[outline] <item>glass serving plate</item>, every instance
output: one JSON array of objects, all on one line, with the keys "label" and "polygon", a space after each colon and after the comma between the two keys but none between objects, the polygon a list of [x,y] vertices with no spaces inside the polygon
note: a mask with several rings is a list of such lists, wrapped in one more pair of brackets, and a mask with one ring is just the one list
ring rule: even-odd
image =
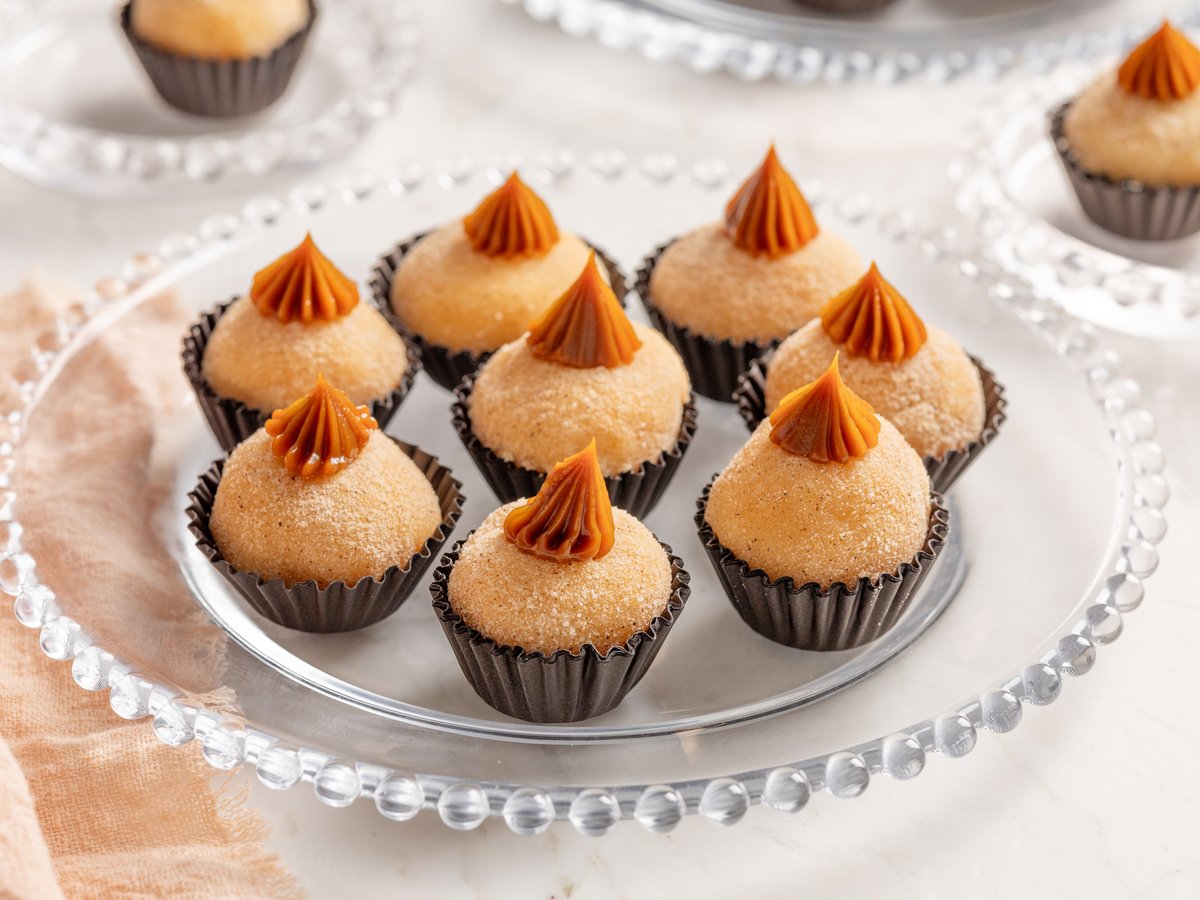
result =
[{"label": "glass serving plate", "polygon": [[278,104],[258,116],[225,120],[189,116],[169,107],[156,95],[120,30],[117,0],[0,0],[0,163],[29,180],[63,190],[106,197],[173,196],[182,191],[210,190],[213,182],[227,183],[231,189],[253,189],[255,180],[268,175],[295,175],[347,151],[379,121],[392,113],[415,68],[420,37],[407,0],[346,0],[320,4],[317,22],[289,91]]},{"label": "glass serving plate", "polygon": [[869,81],[893,83],[919,77],[941,82],[972,73],[989,78],[1017,68],[1042,70],[1060,61],[1114,51],[1149,31],[1168,13],[1177,24],[1200,21],[1200,3],[1165,0],[958,0],[898,0],[876,13],[840,16],[819,11],[793,0],[501,0],[521,7],[536,20],[554,22],[573,36],[590,36],[613,49],[632,49],[653,60],[675,60],[701,72],[726,70],[748,81],[774,77],[791,83]]},{"label": "glass serving plate", "polygon": [[959,184],[956,204],[973,222],[986,248],[986,255],[1006,272],[1024,279],[1077,316],[1107,328],[1144,337],[1179,340],[1200,338],[1200,236],[1165,242],[1130,240],[1110,233],[1087,218],[1069,184],[1049,133],[1049,115],[1115,63],[1112,59],[1105,65],[1066,65],[1013,90],[983,112],[966,134],[963,151],[952,165],[952,174]]},{"label": "glass serving plate", "polygon": [[[15,596],[16,616],[39,635],[43,653],[67,661],[81,688],[107,691],[117,715],[149,719],[160,738],[173,746],[198,740],[208,761],[220,770],[252,765],[263,783],[279,789],[310,781],[322,802],[339,807],[366,797],[389,819],[403,820],[431,808],[453,829],[474,828],[493,815],[525,835],[565,818],[584,834],[601,835],[623,818],[663,832],[692,812],[730,825],[754,802],[795,813],[817,792],[857,797],[879,773],[903,780],[919,774],[930,756],[969,754],[980,730],[1007,732],[1021,721],[1023,705],[1054,702],[1066,676],[1085,674],[1143,597],[1143,580],[1156,569],[1167,491],[1153,418],[1138,405],[1138,389],[1085,325],[960,255],[957,234],[905,211],[805,183],[819,219],[873,256],[929,319],[945,327],[1000,375],[1011,401],[1002,435],[952,491],[954,541],[938,562],[915,607],[885,640],[837,655],[797,652],[760,638],[742,624],[711,573],[691,519],[702,487],[748,436],[735,407],[701,400],[699,432],[668,493],[646,523],[684,559],[694,579],[691,599],[647,677],[616,711],[576,725],[539,726],[506,718],[481,703],[463,678],[422,589],[390,619],[357,633],[319,636],[288,632],[254,615],[213,573],[182,526],[185,494],[219,451],[190,401],[155,456],[172,483],[153,517],[155,554],[184,576],[179,610],[199,603],[232,637],[221,685],[236,698],[237,710],[199,700],[183,680],[181,662],[153,638],[157,622],[122,618],[118,627],[100,622],[76,596],[55,593],[55,572],[29,555],[21,487],[9,479],[24,442],[53,425],[65,391],[84,375],[99,338],[121,336],[150,299],[169,288],[197,312],[244,288],[252,272],[310,230],[339,265],[365,283],[375,259],[405,236],[460,215],[516,164],[539,186],[561,224],[605,246],[630,271],[657,243],[716,216],[732,183],[726,163],[708,158],[688,165],[665,153],[634,160],[616,150],[577,156],[563,151],[421,166],[296,188],[287,198],[261,197],[135,259],[41,337],[17,377],[18,399],[1,413],[0,588]],[[422,378],[388,430],[438,455],[463,482],[468,504],[453,539],[462,539],[496,504],[449,426],[450,395]],[[173,367],[178,345],[142,347]]]}]

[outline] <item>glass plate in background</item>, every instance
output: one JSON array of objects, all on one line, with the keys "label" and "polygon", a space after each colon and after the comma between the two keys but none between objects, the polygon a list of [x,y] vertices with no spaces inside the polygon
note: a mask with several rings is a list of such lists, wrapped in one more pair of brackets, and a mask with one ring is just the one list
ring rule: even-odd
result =
[{"label": "glass plate in background", "polygon": [[[1009,419],[996,441],[952,491],[958,551],[940,559],[921,599],[928,616],[905,653],[881,644],[847,654],[809,654],[776,645],[746,629],[715,582],[692,523],[695,497],[748,435],[734,407],[701,400],[699,432],[667,495],[646,523],[682,556],[694,577],[692,597],[644,682],[610,715],[575,725],[537,726],[500,716],[476,698],[464,678],[421,590],[387,621],[353,634],[318,636],[280,630],[255,616],[208,571],[181,526],[184,494],[218,451],[191,403],[155,457],[176,480],[158,515],[162,557],[183,569],[199,599],[181,589],[180,604],[203,603],[233,634],[224,684],[235,692],[242,718],[202,707],[176,684],[177,661],[146,637],[153,623],[125,621],[120,634],[104,633],[77,598],[53,595],[56,574],[22,552],[20,484],[0,499],[7,549],[0,554],[0,587],[16,595],[17,617],[40,632],[45,653],[71,662],[81,687],[109,691],[114,710],[130,718],[147,716],[167,743],[201,742],[206,758],[219,769],[251,764],[273,788],[308,780],[330,806],[370,797],[386,817],[400,819],[434,807],[450,827],[469,828],[498,815],[519,833],[534,833],[563,818],[587,834],[601,834],[623,817],[666,831],[688,812],[732,824],[752,802],[795,811],[816,791],[856,797],[877,773],[910,779],[933,753],[960,757],[972,749],[979,729],[1006,732],[1019,723],[1023,705],[1053,702],[1067,675],[1083,674],[1143,597],[1142,579],[1156,568],[1166,492],[1152,418],[1137,406],[1138,391],[1086,327],[959,255],[953,231],[894,208],[805,184],[823,226],[841,233],[881,266],[927,319],[946,328],[997,372],[1009,391]],[[257,198],[238,212],[211,218],[194,234],[173,236],[126,268],[124,284],[109,285],[38,345],[34,362],[46,374],[21,384],[29,404],[5,412],[10,439],[53,425],[57,396],[98,350],[95,339],[130,327],[131,314],[168,287],[196,312],[245,289],[253,272],[311,230],[330,256],[364,283],[376,258],[409,234],[461,216],[520,159],[508,154],[478,164],[466,159],[297,188],[285,199]],[[667,153],[636,160],[609,150],[578,158],[562,151],[534,157],[524,167],[565,227],[597,240],[630,271],[657,243],[717,216],[734,184],[721,160],[684,166]],[[464,483],[468,503],[453,539],[460,539],[497,505],[449,426],[449,394],[422,377],[388,429],[438,455]],[[178,344],[144,348],[177,365]],[[812,688],[825,676],[838,693]],[[954,599],[936,618],[938,598]],[[392,705],[363,701],[368,691]]]},{"label": "glass plate in background", "polygon": [[521,7],[539,21],[553,21],[572,36],[590,36],[613,49],[632,49],[653,60],[675,60],[703,73],[724,70],[751,81],[772,76],[791,83],[870,81],[893,83],[919,77],[940,82],[972,73],[989,78],[1016,68],[1041,70],[1063,60],[1114,52],[1152,29],[1167,13],[1178,23],[1200,22],[1200,3],[1155,0],[899,0],[877,13],[839,16],[815,10],[792,0],[501,0]]},{"label": "glass plate in background", "polygon": [[1138,241],[1117,236],[1098,226],[1085,215],[1069,183],[1049,133],[1050,113],[1080,92],[1107,65],[1066,65],[1028,84],[1017,87],[981,115],[967,134],[965,151],[951,168],[959,184],[957,206],[973,221],[988,257],[1005,271],[1030,282],[1035,289],[1087,321],[1132,335],[1169,340],[1200,338],[1200,235],[1169,241]]},{"label": "glass plate in background", "polygon": [[258,116],[232,119],[193,117],[169,107],[154,91],[122,32],[115,0],[0,0],[0,163],[33,182],[68,191],[106,197],[140,196],[169,198],[183,191],[209,190],[218,180],[232,191],[253,189],[257,180],[266,175],[291,175],[328,161],[347,151],[381,119],[391,114],[415,68],[419,38],[408,0],[346,0],[321,4],[317,22],[289,90],[278,103]]}]

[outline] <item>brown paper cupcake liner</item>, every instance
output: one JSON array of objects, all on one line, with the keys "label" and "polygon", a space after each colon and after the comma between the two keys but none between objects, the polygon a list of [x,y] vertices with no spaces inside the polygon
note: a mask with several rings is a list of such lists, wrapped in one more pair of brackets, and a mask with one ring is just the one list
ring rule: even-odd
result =
[{"label": "brown paper cupcake liner", "polygon": [[[693,397],[684,407],[682,421],[676,444],[653,461],[643,463],[640,469],[605,478],[611,503],[638,518],[643,518],[655,508],[678,469],[696,431],[698,417]],[[498,456],[475,436],[470,420],[469,403],[475,376],[467,375],[455,389],[455,401],[451,408],[452,422],[460,439],[493,492],[502,503],[533,497],[541,487],[548,474],[519,466]]]},{"label": "brown paper cupcake liner", "polygon": [[644,259],[635,276],[635,289],[654,327],[662,333],[680,354],[689,373],[694,390],[701,395],[720,402],[732,403],[739,377],[754,360],[777,345],[778,341],[766,343],[748,342],[736,342],[704,336],[672,321],[653,302],[650,291],[650,283],[654,268],[665,250],[674,243],[674,238],[655,249],[653,253]]},{"label": "brown paper cupcake liner", "polygon": [[148,43],[134,32],[131,21],[133,1],[122,7],[120,18],[121,27],[156,91],[168,104],[186,113],[211,117],[238,117],[260,112],[275,103],[285,92],[291,80],[317,17],[317,9],[313,0],[309,0],[309,18],[306,26],[269,54],[243,59],[213,60],[175,54]]},{"label": "brown paper cupcake liner", "polygon": [[[1000,427],[1006,419],[1007,402],[1003,385],[998,382],[993,372],[971,355],[971,360],[979,372],[985,401],[985,422],[980,436],[963,448],[948,451],[940,457],[926,456],[922,460],[931,481],[932,490],[945,495],[950,488],[998,435]],[[766,409],[766,383],[767,371],[772,353],[768,353],[753,361],[741,378],[734,396],[739,412],[750,431],[755,430],[768,413]]]},{"label": "brown paper cupcake liner", "polygon": [[[272,413],[255,409],[236,399],[220,396],[203,375],[203,357],[207,343],[220,318],[235,300],[231,300],[202,315],[199,320],[192,324],[184,338],[181,355],[183,371],[193,389],[201,409],[217,441],[226,452],[231,452],[236,446],[255,432],[267,421]],[[382,430],[398,411],[401,403],[411,388],[421,367],[420,348],[406,339],[406,368],[397,387],[387,394],[366,404]]]},{"label": "brown paper cupcake liner", "polygon": [[635,633],[625,643],[601,655],[592,644],[584,645],[578,655],[562,649],[549,656],[494,642],[466,624],[450,607],[447,582],[464,542],[459,542],[441,560],[431,584],[434,609],[466,678],[483,701],[503,714],[537,723],[569,723],[596,717],[615,708],[646,673],[689,597],[689,575],[667,545],[662,544],[671,562],[672,590],[663,612],[654,618],[646,629]]},{"label": "brown paper cupcake liner", "polygon": [[[416,234],[400,243],[378,260],[372,271],[370,285],[376,305],[395,330],[421,349],[423,370],[439,385],[452,393],[465,376],[472,374],[492,353],[455,350],[427,340],[406,327],[395,313],[391,301],[393,280],[401,261],[416,244],[431,232],[427,231]],[[628,289],[628,279],[615,260],[600,248],[589,242],[584,242],[596,252],[597,259],[603,267],[621,305],[625,307],[625,295]]]},{"label": "brown paper cupcake liner", "polygon": [[435,532],[405,567],[393,566],[376,578],[362,578],[357,584],[335,582],[323,588],[313,580],[290,585],[278,578],[266,580],[256,573],[237,570],[222,555],[211,532],[210,519],[225,460],[219,460],[204,474],[189,496],[190,503],[186,512],[197,547],[259,614],[284,627],[306,632],[321,633],[345,632],[373,625],[394,613],[408,597],[448,538],[461,514],[464,500],[459,482],[454,479],[451,470],[440,464],[436,458],[411,444],[395,441],[425,475],[436,492],[443,518]]},{"label": "brown paper cupcake liner", "polygon": [[1155,186],[1133,179],[1116,180],[1084,168],[1065,134],[1064,122],[1071,103],[1066,103],[1052,113],[1050,123],[1051,137],[1073,189],[1086,215],[1097,225],[1119,236],[1138,240],[1163,241],[1178,239],[1200,232],[1200,185],[1178,186]]},{"label": "brown paper cupcake liner", "polygon": [[702,543],[731,602],[744,621],[758,633],[778,643],[804,650],[830,651],[854,648],[878,639],[898,622],[945,544],[950,530],[950,515],[940,494],[931,494],[932,507],[925,544],[912,560],[901,564],[894,572],[881,574],[876,580],[861,578],[854,585],[836,584],[824,591],[814,582],[797,587],[790,577],[772,581],[762,569],[753,569],[721,544],[706,521],[706,510],[714,475],[697,502],[696,522]]}]

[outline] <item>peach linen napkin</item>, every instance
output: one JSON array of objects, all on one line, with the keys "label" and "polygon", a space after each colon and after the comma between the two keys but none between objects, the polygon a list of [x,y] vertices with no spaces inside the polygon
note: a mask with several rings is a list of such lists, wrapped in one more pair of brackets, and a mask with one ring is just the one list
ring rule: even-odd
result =
[{"label": "peach linen napkin", "polygon": [[[0,897],[294,897],[301,890],[265,847],[265,827],[226,777],[217,782],[194,745],[173,749],[160,743],[146,721],[124,722],[107,707],[108,691],[86,694],[71,681],[69,664],[49,660],[37,650],[36,636],[0,609]],[[124,636],[152,620],[150,639],[179,662],[175,680],[208,703],[227,704],[230,698],[218,692],[225,638],[191,602],[156,533],[152,517],[166,481],[157,457],[170,416],[188,413],[174,352],[138,352],[147,346],[177,348],[188,317],[170,297],[162,297],[125,319],[120,336],[88,350],[55,400],[55,415],[35,416],[13,473],[25,543],[39,563],[39,573],[77,611],[87,603],[87,629],[103,636],[102,644],[123,658]],[[11,389],[9,375],[72,297],[37,278],[0,300],[0,398]]]}]

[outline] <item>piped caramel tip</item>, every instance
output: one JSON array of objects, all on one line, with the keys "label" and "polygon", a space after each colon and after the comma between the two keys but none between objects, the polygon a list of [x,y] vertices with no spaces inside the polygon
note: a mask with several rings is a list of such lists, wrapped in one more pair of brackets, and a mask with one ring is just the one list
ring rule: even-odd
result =
[{"label": "piped caramel tip", "polygon": [[772,260],[801,249],[819,233],[818,225],[804,196],[780,161],[773,142],[758,169],[747,178],[727,204],[725,212],[726,233],[736,246],[754,256],[765,255]]},{"label": "piped caramel tip", "polygon": [[341,470],[358,456],[378,425],[367,407],[354,404],[345,393],[331,385],[321,374],[310,392],[286,407],[275,411],[263,427],[271,439],[271,451],[283,464],[291,475],[305,479],[325,478]]},{"label": "piped caramel tip", "polygon": [[868,271],[859,281],[826,302],[819,314],[823,329],[833,341],[843,344],[848,354],[855,357],[865,356],[873,362],[899,362],[915,355],[928,339],[924,323],[894,286],[883,277],[874,261]]},{"label": "piped caramel tip", "polygon": [[297,247],[277,259],[254,276],[250,296],[251,301],[263,316],[274,316],[282,323],[298,321],[306,325],[316,321],[332,321],[351,312],[358,304],[359,296],[357,284],[347,277],[320,251],[309,232]]},{"label": "piped caramel tip", "polygon": [[1165,102],[1184,99],[1200,88],[1200,50],[1180,31],[1164,20],[1161,28],[1133,50],[1118,69],[1118,83],[1127,92],[1147,99]]},{"label": "piped caramel tip", "polygon": [[615,539],[613,512],[593,438],[586,448],[556,464],[536,496],[510,512],[503,523],[506,537],[520,549],[539,558],[563,562],[583,562],[602,558],[611,550]]},{"label": "piped caramel tip", "polygon": [[577,368],[616,367],[631,363],[641,343],[611,287],[603,280],[597,265],[595,252],[591,251],[580,276],[530,328],[527,340],[532,355],[539,359]]},{"label": "piped caramel tip", "polygon": [[788,394],[770,416],[770,440],[787,452],[820,463],[837,462],[842,463],[861,458],[877,444],[881,425],[871,406],[846,386],[839,373],[837,353],[824,374],[815,381]]},{"label": "piped caramel tip", "polygon": [[545,255],[557,242],[560,235],[555,222],[545,202],[523,182],[514,170],[509,178],[497,189],[485,198],[474,211],[464,218],[463,224],[468,240],[475,251],[491,257],[513,259]]}]

